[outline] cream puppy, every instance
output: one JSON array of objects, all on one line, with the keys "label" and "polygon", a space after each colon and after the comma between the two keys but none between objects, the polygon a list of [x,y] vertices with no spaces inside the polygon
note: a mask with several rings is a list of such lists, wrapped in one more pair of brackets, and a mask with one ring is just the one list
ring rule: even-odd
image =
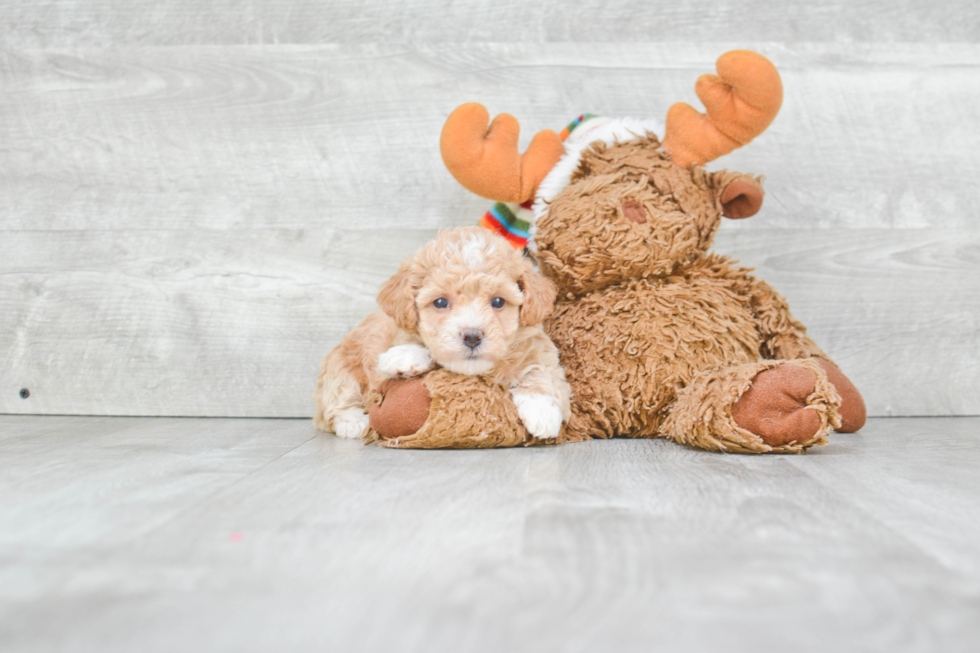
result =
[{"label": "cream puppy", "polygon": [[530,263],[504,239],[479,226],[444,231],[401,265],[397,273],[381,287],[377,302],[384,312],[370,315],[324,359],[315,395],[316,409],[314,421],[317,428],[345,437],[361,437],[368,431],[365,396],[386,378],[411,378],[439,366],[456,373],[483,376],[508,387],[525,428],[536,438],[555,438],[570,414],[569,389],[555,347],[540,325],[552,310],[556,292],[553,284],[535,271]]}]

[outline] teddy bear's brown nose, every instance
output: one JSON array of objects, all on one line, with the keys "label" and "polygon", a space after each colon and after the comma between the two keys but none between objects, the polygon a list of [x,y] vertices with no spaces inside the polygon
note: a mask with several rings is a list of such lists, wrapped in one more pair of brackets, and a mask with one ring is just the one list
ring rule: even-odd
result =
[{"label": "teddy bear's brown nose", "polygon": [[465,345],[471,349],[474,349],[479,346],[482,340],[483,334],[480,330],[471,329],[463,331],[462,336]]},{"label": "teddy bear's brown nose", "polygon": [[640,202],[633,200],[628,200],[622,203],[623,214],[631,221],[639,224],[643,224],[647,222],[647,212]]}]

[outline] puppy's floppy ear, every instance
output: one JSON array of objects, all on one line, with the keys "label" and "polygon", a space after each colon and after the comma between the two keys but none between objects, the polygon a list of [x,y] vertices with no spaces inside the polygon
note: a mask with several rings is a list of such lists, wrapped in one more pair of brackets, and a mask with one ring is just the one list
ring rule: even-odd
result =
[{"label": "puppy's floppy ear", "polygon": [[416,328],[418,319],[411,271],[412,261],[408,260],[402,263],[396,274],[383,284],[377,297],[377,302],[383,312],[394,319],[399,328],[413,333]]},{"label": "puppy's floppy ear", "polygon": [[520,326],[534,326],[539,324],[552,312],[557,294],[557,289],[554,283],[536,271],[529,260],[524,260],[525,269],[518,282],[524,294],[524,302],[520,309]]}]

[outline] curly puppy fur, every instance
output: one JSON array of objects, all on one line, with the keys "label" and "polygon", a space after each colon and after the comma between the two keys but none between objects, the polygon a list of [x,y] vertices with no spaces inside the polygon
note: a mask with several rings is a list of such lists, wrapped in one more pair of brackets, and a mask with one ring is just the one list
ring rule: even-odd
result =
[{"label": "curly puppy fur", "polygon": [[368,421],[364,413],[369,395],[387,378],[406,378],[421,375],[436,366],[461,375],[477,376],[507,389],[524,426],[537,438],[554,438],[570,415],[569,388],[554,345],[544,332],[541,323],[554,307],[555,286],[533,269],[532,264],[503,239],[479,227],[446,230],[403,263],[396,274],[382,286],[377,299],[383,312],[370,315],[324,359],[315,395],[315,426],[345,437],[359,437],[367,433]]}]

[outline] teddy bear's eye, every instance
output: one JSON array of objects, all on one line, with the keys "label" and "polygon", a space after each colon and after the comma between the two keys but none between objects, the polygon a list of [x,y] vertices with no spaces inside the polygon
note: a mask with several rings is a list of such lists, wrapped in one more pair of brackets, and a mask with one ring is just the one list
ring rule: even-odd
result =
[{"label": "teddy bear's eye", "polygon": [[490,301],[492,308],[498,309],[502,308],[505,304],[505,300],[500,297],[495,297]]},{"label": "teddy bear's eye", "polygon": [[438,309],[444,309],[448,307],[449,303],[447,299],[442,297],[433,301],[433,306]]}]

